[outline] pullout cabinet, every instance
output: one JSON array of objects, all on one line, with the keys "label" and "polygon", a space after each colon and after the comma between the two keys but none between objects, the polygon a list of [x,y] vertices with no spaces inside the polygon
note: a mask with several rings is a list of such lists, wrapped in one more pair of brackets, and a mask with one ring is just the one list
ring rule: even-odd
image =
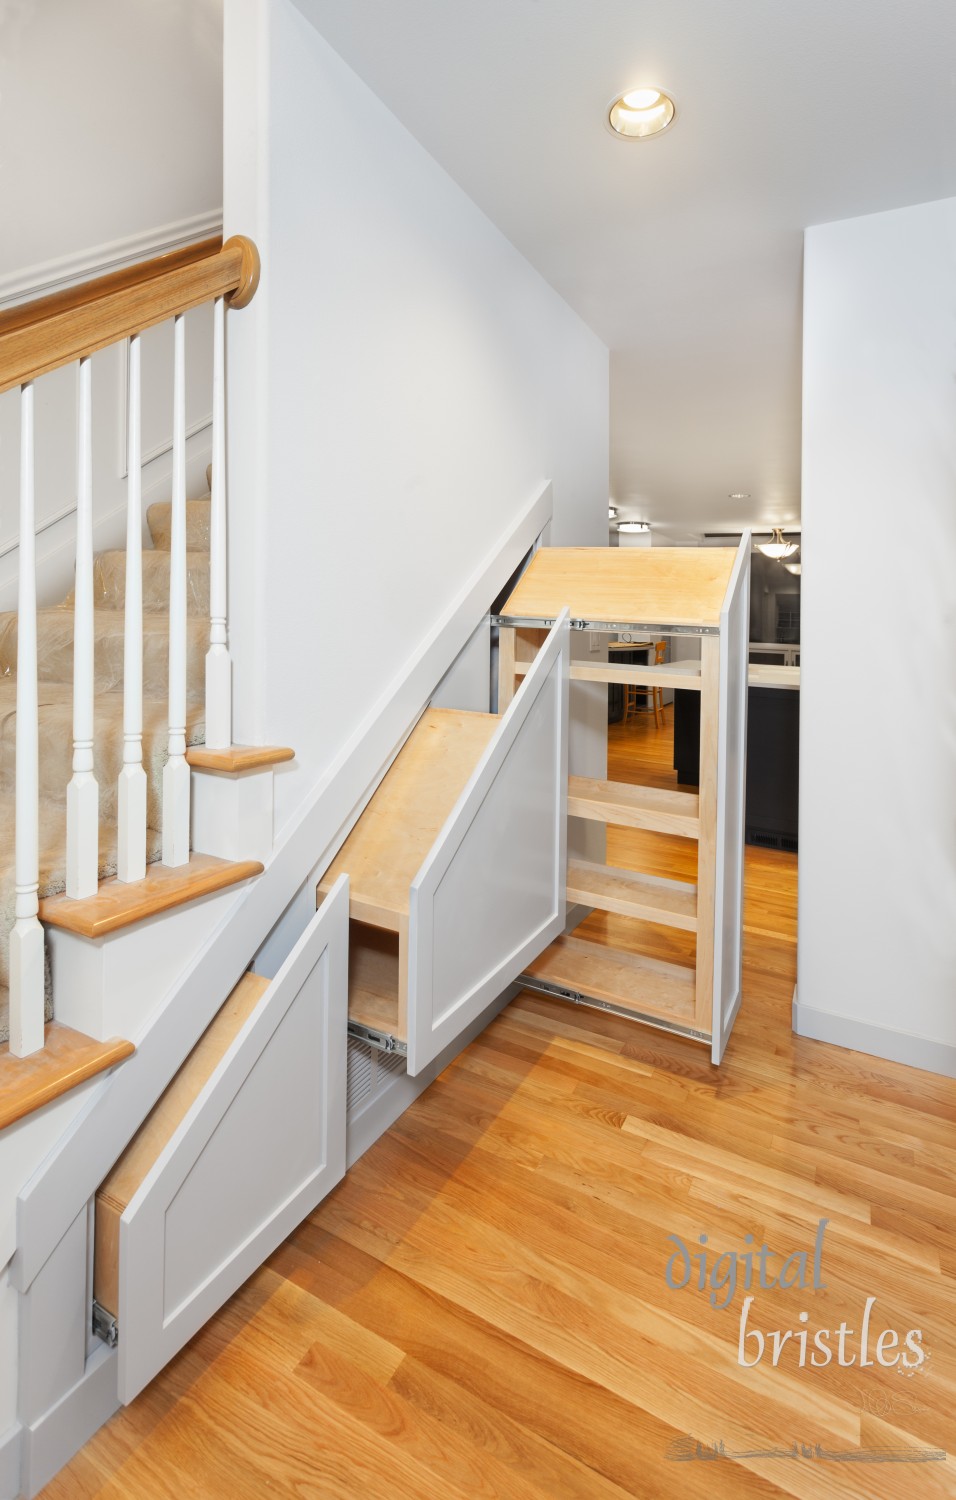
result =
[{"label": "pullout cabinet", "polygon": [[563,928],[565,922],[569,627],[566,611],[553,625],[517,693],[502,716],[431,707],[422,716],[317,889],[320,910],[339,875],[348,873],[350,893],[349,1032],[376,1047],[406,1054],[408,1075],[414,1077],[451,1044]]},{"label": "pullout cabinet", "polygon": [[93,1273],[94,1329],[117,1350],[117,1392],[128,1403],[340,1180],[346,1164],[348,1034],[405,1056],[412,1077],[453,1044],[561,930],[565,921],[569,627],[566,614],[555,625],[507,712],[497,715],[428,708],[422,715],[317,890],[317,912],[273,981],[251,972],[243,976],[95,1195]]},{"label": "pullout cabinet", "polygon": [[[544,549],[536,552],[499,618],[499,697],[497,714],[428,707],[419,719],[316,889],[317,912],[274,980],[245,974],[95,1196],[94,1323],[105,1338],[116,1334],[119,1400],[130,1401],[328,1192],[346,1171],[346,1038],[403,1058],[412,1079],[453,1049],[514,980],[708,1042],[719,1063],[740,1001],[749,536],[736,551],[721,549]],[[570,628],[606,632],[635,631],[700,636],[700,674],[679,673],[679,685],[701,693],[701,779],[698,793],[614,783],[573,774],[568,768],[569,682],[667,683],[670,668],[570,661]],[[677,836],[697,846],[697,884],[655,878],[651,873],[568,857],[568,816]],[[694,967],[588,942],[566,928],[569,905],[668,927],[697,938]]]},{"label": "pullout cabinet", "polygon": [[246,973],[96,1194],[93,1315],[100,1334],[118,1345],[118,1398],[129,1403],[345,1174],[345,1062],[346,1046],[347,882],[343,880],[324,903],[274,980]]},{"label": "pullout cabinet", "polygon": [[570,670],[571,680],[694,690],[701,694],[701,772],[698,792],[633,785],[570,775],[568,809],[572,817],[687,839],[696,846],[697,884],[660,879],[649,873],[572,859],[566,891],[569,906],[606,912],[697,935],[694,965],[671,963],[654,956],[565,933],[529,964],[523,980],[545,993],[610,1010],[708,1043],[719,1064],[740,1004],[750,536],[745,533],[738,548],[538,549],[496,620],[499,630],[499,704],[508,702],[535,664],[543,632],[561,610],[570,610],[572,628],[608,635],[699,638],[700,670],[634,663],[574,662]]}]

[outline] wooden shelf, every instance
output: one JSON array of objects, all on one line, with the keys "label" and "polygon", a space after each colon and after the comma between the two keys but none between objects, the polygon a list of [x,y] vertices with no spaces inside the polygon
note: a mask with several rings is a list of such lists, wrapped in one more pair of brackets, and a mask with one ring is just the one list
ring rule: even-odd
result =
[{"label": "wooden shelf", "polygon": [[112,878],[101,883],[97,895],[76,901],[63,895],[45,898],[39,902],[39,917],[42,922],[91,938],[98,938],[155,914],[221,890],[262,873],[264,866],[260,861],[232,862],[212,856],[193,853],[186,865],[172,868],[158,863],[147,866],[145,880],[128,884]]},{"label": "wooden shelf", "polygon": [[500,614],[517,619],[554,619],[567,607],[572,618],[607,624],[640,624],[650,626],[717,627],[736,558],[736,548],[544,548],[538,549]]},{"label": "wooden shelf", "polygon": [[43,1049],[24,1058],[11,1057],[8,1044],[0,1044],[0,1130],[36,1111],[89,1079],[121,1062],[136,1050],[130,1041],[119,1039],[100,1042],[56,1022],[46,1024]]},{"label": "wooden shelf", "polygon": [[800,690],[800,666],[785,666],[773,664],[750,663],[748,670],[748,682],[750,686],[793,689]]},{"label": "wooden shelf", "polygon": [[196,746],[186,751],[186,759],[189,765],[198,769],[234,774],[267,767],[294,759],[295,752],[292,748],[273,746],[251,746],[233,745],[223,749],[212,749],[205,746]]},{"label": "wooden shelf", "polygon": [[348,873],[350,885],[350,913],[354,918],[398,932],[408,916],[410,886],[500,722],[495,715],[429,708],[419,721],[331,866],[318,885],[318,896],[326,895],[340,874]]},{"label": "wooden shelf", "polygon": [[94,1274],[94,1297],[112,1316],[118,1316],[119,1222],[123,1212],[271,983],[267,978],[247,972],[229,996],[96,1194]]},{"label": "wooden shelf", "polygon": [[567,899],[604,911],[631,917],[691,932],[697,931],[696,887],[644,875],[628,870],[581,861],[572,861],[568,867]]},{"label": "wooden shelf", "polygon": [[632,1012],[692,1028],[695,1014],[695,970],[612,949],[574,937],[559,938],[527,968],[526,975]]},{"label": "wooden shelf", "polygon": [[[696,886],[664,889],[649,875],[577,861],[570,864],[566,888],[569,903],[611,914],[599,924],[626,944],[623,952],[590,946],[564,936],[528,972],[546,977],[558,990],[575,991],[649,1020],[655,1012],[673,1026],[710,1043],[713,1063],[721,1061],[740,1002],[741,875],[747,685],[747,592],[751,538],[745,533],[736,547],[620,549],[539,548],[499,609],[498,702],[507,706],[533,655],[533,631],[569,611],[574,628],[633,638],[608,642],[607,661],[582,655],[570,665],[571,682],[691,692],[700,698],[700,779],[696,794],[678,790],[676,775],[649,787],[572,774],[568,783],[568,815],[608,826],[695,841]],[[666,928],[694,935],[694,969],[663,974],[629,952],[628,924],[663,942]],[[644,651],[663,635],[698,635],[699,653],[692,658],[660,663],[621,659],[620,654]],[[571,770],[602,770],[571,759]],[[720,968],[715,965],[718,934],[723,937]],[[758,670],[755,681],[780,682]]]},{"label": "wooden shelf", "polygon": [[407,1042],[407,1014],[403,1000],[405,988],[402,982],[404,963],[400,934],[353,920],[350,924],[349,945],[349,1019],[370,1028],[394,1036],[400,1041]]},{"label": "wooden shelf", "polygon": [[[570,669],[570,680],[623,685],[643,685],[694,691],[701,691],[700,670],[691,670],[669,664],[659,666],[608,662],[604,663],[572,662]],[[523,676],[530,670],[531,662],[517,661],[514,667],[515,676]]]},{"label": "wooden shelf", "polygon": [[570,776],[568,814],[613,825],[667,833],[697,839],[699,831],[699,797],[694,794]]}]

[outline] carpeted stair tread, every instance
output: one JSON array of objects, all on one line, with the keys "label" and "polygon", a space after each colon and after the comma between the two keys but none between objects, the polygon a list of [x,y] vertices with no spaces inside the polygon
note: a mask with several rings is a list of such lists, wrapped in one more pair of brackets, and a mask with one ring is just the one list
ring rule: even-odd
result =
[{"label": "carpeted stair tread", "polygon": [[[73,609],[62,605],[39,610],[37,616],[37,657],[40,682],[73,683]],[[124,613],[118,610],[98,609],[94,612],[94,686],[98,694],[122,686],[124,666]],[[143,614],[143,686],[146,693],[159,694],[168,690],[169,624],[167,615]],[[204,693],[205,657],[208,646],[209,627],[206,620],[194,617],[187,620],[187,691],[192,698]],[[18,626],[16,612],[0,614],[0,676],[15,675]]]},{"label": "carpeted stair tread", "polygon": [[[94,564],[94,600],[96,608],[123,611],[125,603],[126,573],[126,551],[116,550],[99,553]],[[142,577],[143,609],[145,613],[168,615],[171,554],[163,550],[145,550],[142,555]],[[190,615],[209,617],[209,552],[196,551],[187,554],[187,608]],[[72,604],[72,594],[66,602]]]},{"label": "carpeted stair tread", "polygon": [[[201,499],[186,501],[186,545],[188,551],[209,551],[210,517],[210,500],[208,496]],[[147,521],[154,548],[169,552],[171,545],[171,529],[172,507],[171,502],[156,502],[147,509]]]},{"label": "carpeted stair tread", "polygon": [[[41,799],[39,823],[40,879],[39,898],[63,892],[66,882],[65,837],[65,804]],[[15,919],[14,841],[11,837],[0,842],[0,975],[0,986],[7,987],[9,983],[9,935]],[[99,877],[104,880],[116,872],[116,824],[103,818],[100,827]],[[12,830],[15,825],[14,792],[0,791],[0,826]],[[161,834],[156,828],[147,828],[147,860],[156,861],[161,854]],[[4,1007],[0,1016],[0,1042],[8,1038],[8,1016],[4,994]]]},{"label": "carpeted stair tread", "polygon": [[[72,690],[66,684],[41,684],[39,695],[40,746],[39,785],[41,801],[63,801],[72,775]],[[99,786],[101,815],[109,819],[116,816],[117,782],[123,760],[123,690],[97,695],[94,707],[94,770]],[[155,826],[161,826],[162,770],[167,757],[168,737],[167,699],[153,696],[143,701],[143,761],[147,776],[147,819]],[[15,680],[0,680],[0,789],[12,792],[15,785]],[[192,702],[187,705],[186,746],[203,745],[205,736],[204,703]]]}]

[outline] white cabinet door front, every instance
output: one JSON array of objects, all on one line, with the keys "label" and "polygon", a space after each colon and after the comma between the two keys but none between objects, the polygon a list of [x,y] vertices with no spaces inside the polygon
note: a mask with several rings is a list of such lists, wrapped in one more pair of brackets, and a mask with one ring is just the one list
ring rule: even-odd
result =
[{"label": "white cabinet door front", "polygon": [[413,1077],[442,1052],[563,928],[565,920],[566,870],[569,623],[566,610],[548,637],[411,887],[409,915],[408,1071]]},{"label": "white cabinet door front", "polygon": [[344,1175],[347,1002],[348,884],[343,877],[329,895],[150,1170],[122,1216],[119,1247],[119,1396],[128,1403],[300,1222]]},{"label": "white cabinet door front", "polygon": [[721,617],[718,734],[718,779],[719,783],[715,899],[715,927],[712,1061],[719,1065],[742,1001],[742,934],[747,736],[750,537],[747,532],[742,539]]}]

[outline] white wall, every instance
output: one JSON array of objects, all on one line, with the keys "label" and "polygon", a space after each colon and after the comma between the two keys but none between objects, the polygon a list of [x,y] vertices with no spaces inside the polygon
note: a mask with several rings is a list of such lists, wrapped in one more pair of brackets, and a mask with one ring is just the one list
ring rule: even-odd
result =
[{"label": "white wall", "polygon": [[[807,234],[805,288],[800,853],[798,1031],[956,1075],[956,198],[811,229]],[[853,570],[866,587],[847,587]]]},{"label": "white wall", "polygon": [[[75,551],[77,364],[73,364],[40,378],[35,384],[37,561],[38,595],[41,605],[59,603],[73,586]],[[125,548],[127,487],[126,442],[126,343],[105,349],[93,357],[94,541],[95,549]],[[143,372],[142,487],[144,512],[155,501],[171,498],[172,403],[172,323],[165,323],[143,334]],[[192,497],[206,492],[205,469],[211,457],[212,317],[209,305],[187,313],[187,492]],[[18,516],[20,394],[15,389],[0,395],[0,542],[0,611],[16,608],[19,527]]]},{"label": "white wall", "polygon": [[[222,198],[222,0],[83,0],[43,0],[43,4],[0,2],[0,179],[4,221],[0,241],[0,307],[30,299],[219,230]],[[37,382],[37,554],[40,603],[57,603],[72,585],[74,549],[76,370],[70,366]],[[97,549],[125,545],[125,349],[113,348],[94,358],[94,507]],[[170,496],[171,333],[168,327],[151,331],[144,340],[144,502]],[[203,310],[189,315],[187,330],[188,485],[190,494],[201,493],[210,452],[211,317]],[[16,592],[19,395],[14,391],[0,396],[0,609],[14,608]]]},{"label": "white wall", "polygon": [[3,230],[0,239],[0,298],[27,271],[80,256],[92,249],[207,214],[221,205],[221,0],[41,0],[5,0],[0,6],[0,181],[3,198]]},{"label": "white wall", "polygon": [[262,252],[263,280],[251,307],[230,319],[231,609],[240,711],[236,737],[292,744],[301,768],[281,781],[280,819],[371,709],[481,559],[547,478],[554,483],[553,541],[605,544],[608,483],[608,351],[324,41],[292,0],[228,0],[225,20],[225,230],[253,234]]}]

